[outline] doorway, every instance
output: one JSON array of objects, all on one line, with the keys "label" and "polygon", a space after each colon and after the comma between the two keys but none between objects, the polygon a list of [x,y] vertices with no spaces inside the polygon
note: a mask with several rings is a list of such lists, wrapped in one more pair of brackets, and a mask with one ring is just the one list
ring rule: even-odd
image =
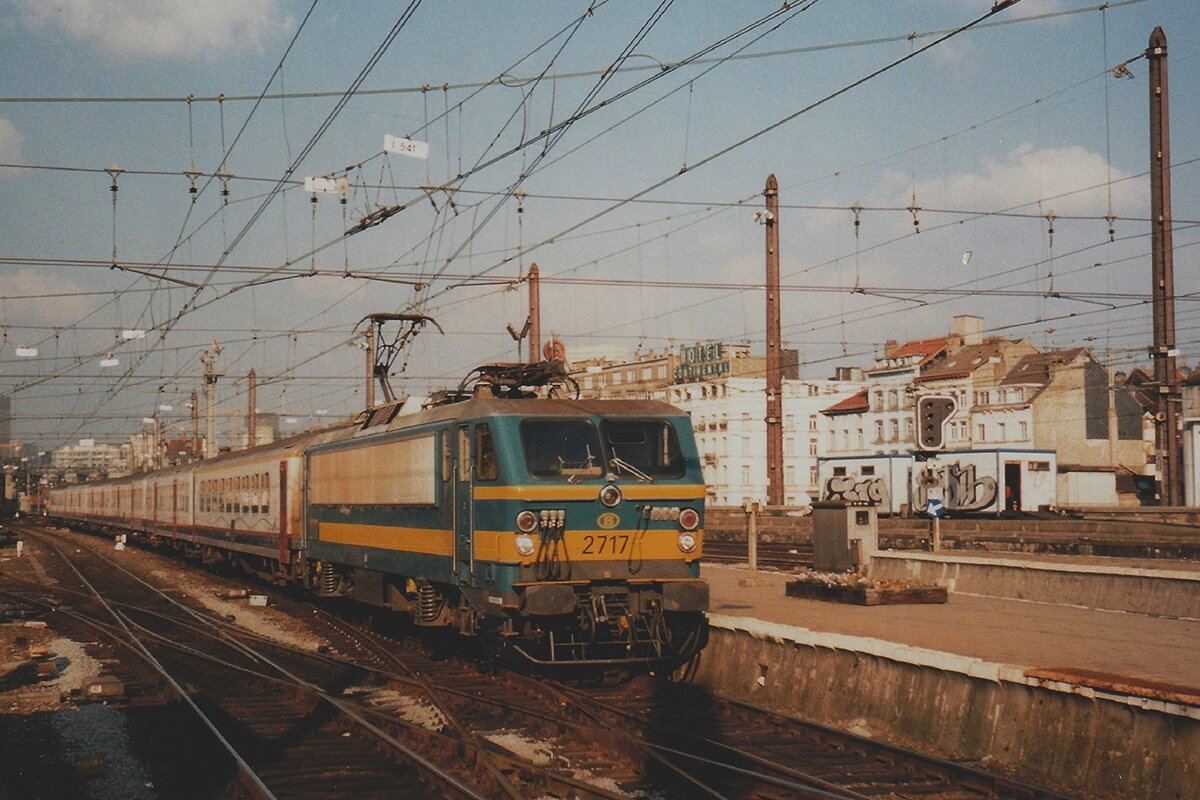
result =
[{"label": "doorway", "polygon": [[1005,462],[1004,469],[1004,492],[1005,498],[1004,511],[1018,511],[1022,510],[1021,491],[1021,462]]}]

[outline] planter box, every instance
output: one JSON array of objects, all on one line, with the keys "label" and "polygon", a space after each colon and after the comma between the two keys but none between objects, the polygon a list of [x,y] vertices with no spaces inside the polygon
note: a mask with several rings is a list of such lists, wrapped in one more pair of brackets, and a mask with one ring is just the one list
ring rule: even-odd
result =
[{"label": "planter box", "polygon": [[949,598],[945,587],[926,586],[899,588],[882,588],[835,586],[799,581],[791,581],[786,584],[785,591],[787,596],[869,606],[891,604],[919,604],[946,603]]}]

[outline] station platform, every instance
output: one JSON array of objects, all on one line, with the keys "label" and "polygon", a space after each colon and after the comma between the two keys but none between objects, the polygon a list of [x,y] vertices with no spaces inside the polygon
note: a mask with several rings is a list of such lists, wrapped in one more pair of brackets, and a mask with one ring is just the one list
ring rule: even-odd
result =
[{"label": "station platform", "polygon": [[758,571],[759,586],[748,587],[739,583],[750,574],[746,569],[705,565],[703,575],[710,583],[712,614],[724,617],[743,617],[806,629],[812,632],[871,639],[888,644],[918,648],[1027,669],[1070,669],[1109,673],[1130,682],[1154,682],[1175,685],[1195,696],[1200,706],[1200,620],[1168,618],[1039,601],[1002,598],[952,592],[947,604],[860,606],[784,596],[784,587],[789,575]]},{"label": "station platform", "polygon": [[1200,768],[1193,756],[1200,746],[1200,616],[1184,612],[1200,607],[1200,563],[954,551],[947,553],[883,552],[877,572],[894,577],[909,576],[950,588],[946,604],[860,606],[785,596],[786,574],[759,570],[754,585],[744,585],[751,574],[745,567],[705,565],[701,573],[710,582],[711,651],[703,655],[697,679],[717,691],[871,735],[1032,776],[1087,797],[1200,797]]}]

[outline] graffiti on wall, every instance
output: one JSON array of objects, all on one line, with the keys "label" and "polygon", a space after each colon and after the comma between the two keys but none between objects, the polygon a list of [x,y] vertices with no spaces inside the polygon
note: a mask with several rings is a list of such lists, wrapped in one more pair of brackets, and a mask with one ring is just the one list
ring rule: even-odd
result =
[{"label": "graffiti on wall", "polygon": [[997,501],[998,487],[996,477],[989,475],[979,475],[975,464],[964,464],[956,463],[940,464],[931,471],[937,481],[924,479],[916,481],[916,500],[914,507],[918,509],[925,508],[930,497],[931,490],[940,490],[941,495],[940,499],[948,509],[960,511],[981,511],[991,506]]},{"label": "graffiti on wall", "polygon": [[826,481],[823,499],[827,501],[858,502],[870,502],[883,509],[890,509],[891,505],[890,492],[886,481],[880,477],[859,478],[851,476],[833,476]]}]

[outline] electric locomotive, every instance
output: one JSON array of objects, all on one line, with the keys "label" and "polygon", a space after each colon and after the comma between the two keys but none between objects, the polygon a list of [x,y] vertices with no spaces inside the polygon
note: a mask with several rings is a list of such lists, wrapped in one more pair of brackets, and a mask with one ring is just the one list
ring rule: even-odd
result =
[{"label": "electric locomotive", "polygon": [[358,424],[146,475],[54,490],[51,514],[95,528],[149,537],[184,550],[233,559],[281,582],[296,582],[323,596],[337,596],[408,613],[417,625],[446,627],[479,639],[495,654],[536,666],[671,669],[695,656],[707,641],[708,584],[699,577],[705,490],[689,417],[672,406],[654,401],[545,399],[494,389],[450,396],[451,401],[406,414],[397,402],[371,409]]},{"label": "electric locomotive", "polygon": [[477,398],[404,416],[344,440],[319,443],[307,449],[305,558],[316,564],[317,591],[408,611],[419,625],[446,625],[481,638],[493,648],[537,665],[591,664],[671,666],[691,658],[706,641],[707,583],[699,578],[704,491],[689,419],[676,409],[658,402]]}]

